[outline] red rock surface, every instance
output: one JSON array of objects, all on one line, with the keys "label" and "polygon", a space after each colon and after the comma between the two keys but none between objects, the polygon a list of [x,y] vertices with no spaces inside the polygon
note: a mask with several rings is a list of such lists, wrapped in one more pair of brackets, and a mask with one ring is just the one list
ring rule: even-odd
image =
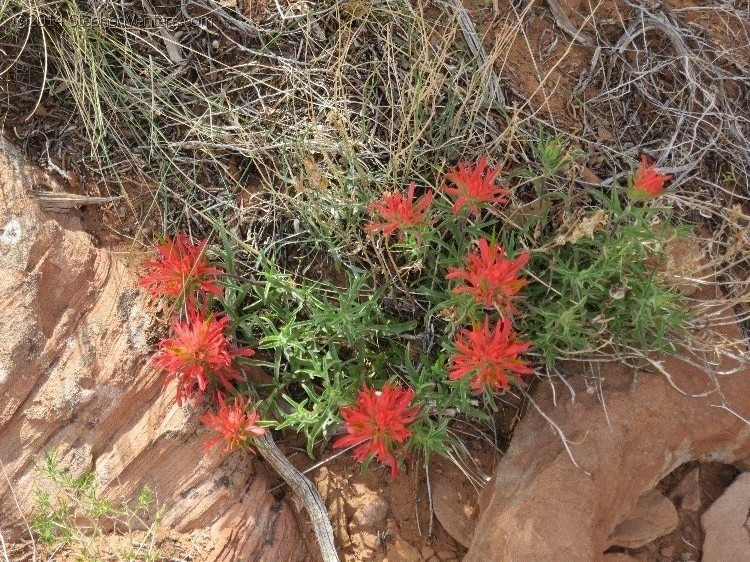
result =
[{"label": "red rock surface", "polygon": [[750,510],[750,473],[745,472],[739,475],[729,488],[719,497],[703,515],[701,520],[705,533],[705,539],[703,547],[703,562],[722,562],[732,560],[750,560]]},{"label": "red rock surface", "polygon": [[162,376],[149,367],[151,317],[146,303],[135,288],[135,279],[111,253],[96,248],[93,240],[81,227],[77,212],[44,213],[26,192],[38,183],[55,184],[52,179],[25,164],[14,149],[0,141],[0,455],[7,478],[0,478],[0,530],[8,542],[27,538],[26,529],[9,489],[8,481],[27,518],[33,509],[34,491],[38,485],[33,465],[51,449],[57,449],[61,464],[75,474],[92,467],[103,493],[110,498],[132,497],[147,484],[167,509],[163,526],[173,534],[201,545],[192,560],[306,560],[305,548],[291,508],[268,494],[268,478],[257,462],[246,462],[237,456],[223,459],[216,453],[203,456],[201,448],[208,435],[191,410],[176,407],[173,388],[162,391]]},{"label": "red rock surface", "polygon": [[672,502],[657,490],[652,490],[641,495],[633,509],[625,520],[618,524],[610,536],[608,542],[608,546],[617,546],[635,549],[647,544],[660,537],[668,534],[675,530],[679,523],[679,516]]},{"label": "red rock surface", "polygon": [[[616,527],[630,516],[640,497],[654,488],[663,477],[681,465],[694,460],[733,463],[750,455],[750,427],[738,415],[750,420],[750,372],[746,366],[731,374],[720,374],[739,366],[728,360],[712,366],[693,356],[696,367],[678,359],[666,359],[661,365],[685,395],[674,389],[663,374],[641,371],[635,380],[632,369],[614,364],[601,365],[595,376],[603,379],[603,401],[593,387],[596,379],[580,375],[569,378],[576,393],[573,401],[564,385],[556,382],[556,406],[548,382],[538,385],[534,400],[565,435],[578,466],[573,465],[560,438],[548,421],[532,408],[519,425],[507,453],[499,465],[493,482],[485,489],[481,513],[466,562],[517,561],[600,560]],[[742,338],[736,326],[722,328],[713,343],[738,341]],[[738,416],[718,406],[730,407]],[[743,353],[743,347],[736,346],[735,353]],[[731,319],[731,310],[724,315]]]}]

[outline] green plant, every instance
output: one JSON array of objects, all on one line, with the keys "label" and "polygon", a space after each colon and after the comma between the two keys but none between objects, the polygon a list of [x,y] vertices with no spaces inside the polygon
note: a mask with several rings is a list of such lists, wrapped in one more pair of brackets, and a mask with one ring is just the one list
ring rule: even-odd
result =
[{"label": "green plant", "polygon": [[[95,474],[88,469],[78,476],[74,476],[59,467],[55,450],[51,450],[36,468],[41,480],[35,494],[36,511],[31,521],[31,530],[49,550],[65,547],[81,560],[96,561],[112,559],[145,562],[154,562],[159,559],[159,551],[156,547],[156,529],[163,515],[163,508],[158,508],[156,495],[147,487],[143,487],[134,501],[115,501],[102,497],[99,493]],[[127,538],[122,547],[114,549],[106,537],[112,534],[119,534]]]},{"label": "green plant", "polygon": [[597,219],[594,214],[578,220],[605,221],[592,235],[566,241],[553,241],[554,249],[534,253],[531,267],[538,272],[540,283],[529,287],[524,326],[547,365],[552,366],[556,358],[571,355],[615,354],[636,351],[644,353],[677,351],[680,341],[686,334],[689,317],[687,300],[681,293],[660,281],[656,274],[663,259],[663,250],[670,239],[689,235],[686,227],[673,227],[663,209],[620,205],[617,195],[610,198],[603,194],[597,194],[606,218]]},{"label": "green plant", "polygon": [[539,132],[538,140],[531,143],[531,147],[532,153],[542,172],[542,179],[549,179],[559,172],[563,167],[571,164],[585,154],[580,150],[570,148],[566,135],[562,133],[558,133],[553,135],[542,128]]},{"label": "green plant", "polygon": [[[219,305],[231,318],[239,339],[258,349],[256,365],[270,369],[273,379],[247,389],[259,397],[258,405],[266,418],[278,420],[277,428],[291,428],[305,435],[309,455],[320,438],[328,438],[341,421],[341,408],[350,405],[361,388],[397,381],[414,391],[414,402],[422,408],[410,428],[409,447],[428,458],[435,452],[446,454],[454,444],[450,421],[458,414],[480,421],[488,419],[488,410],[497,409],[497,390],[521,383],[521,376],[532,372],[519,354],[528,349],[541,359],[535,366],[542,371],[553,367],[558,358],[602,355],[612,357],[677,351],[691,319],[686,299],[658,275],[663,249],[671,239],[689,234],[689,228],[674,223],[670,209],[632,202],[619,189],[579,191],[575,201],[555,187],[559,171],[572,164],[574,152],[566,147],[564,136],[545,137],[531,151],[539,156],[541,173],[517,168],[508,176],[521,179],[515,189],[522,189],[527,177],[539,199],[562,202],[521,223],[506,220],[507,212],[495,202],[495,173],[461,168],[456,192],[421,190],[431,210],[414,215],[415,187],[412,183],[406,196],[385,194],[382,204],[361,205],[360,228],[376,223],[383,234],[373,234],[362,243],[360,259],[352,263],[333,251],[345,241],[331,245],[331,232],[313,227],[290,242],[272,243],[252,257],[219,226],[223,245],[219,253],[229,274],[223,280],[225,295]],[[483,333],[474,328],[474,349],[464,347],[461,374],[447,376],[456,360],[459,330],[484,323]],[[319,218],[315,207],[293,206],[289,210],[300,224],[314,224]],[[488,325],[490,315],[505,317],[520,313],[514,322],[523,340],[516,338],[509,322]],[[319,261],[313,276],[307,275],[300,254]],[[464,264],[478,241],[480,253],[467,271],[455,269]],[[446,194],[476,204],[470,208],[453,205]],[[532,279],[520,280],[518,270],[525,265]],[[493,361],[490,371],[472,361]],[[243,265],[247,278],[237,273],[238,263]],[[365,273],[366,263],[381,265]],[[506,372],[494,371],[506,360]],[[482,381],[471,377],[482,372]]]}]

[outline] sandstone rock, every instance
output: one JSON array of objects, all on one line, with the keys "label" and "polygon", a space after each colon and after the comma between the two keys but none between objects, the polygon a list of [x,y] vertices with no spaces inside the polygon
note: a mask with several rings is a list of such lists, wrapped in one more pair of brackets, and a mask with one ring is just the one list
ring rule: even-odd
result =
[{"label": "sandstone rock", "polygon": [[725,562],[731,560],[750,560],[750,524],[748,516],[750,509],[750,472],[746,472],[739,475],[735,481],[707,510],[700,519],[705,533],[705,538],[703,548],[703,562]]},{"label": "sandstone rock", "polygon": [[354,509],[354,514],[352,520],[354,524],[366,527],[376,527],[381,525],[385,520],[389,510],[389,505],[384,499],[372,493],[364,495],[360,495],[351,501],[351,505]]},{"label": "sandstone rock", "polygon": [[[575,377],[577,366],[562,365],[576,394],[574,402],[564,384],[555,382],[555,396],[547,382],[534,388],[533,399],[564,435],[578,466],[572,463],[558,434],[534,406],[519,424],[506,455],[498,465],[494,480],[485,490],[487,507],[480,516],[466,562],[488,562],[504,560],[599,560],[615,527],[627,518],[640,496],[651,489],[666,475],[683,464],[694,460],[730,463],[750,456],[750,429],[742,419],[750,417],[750,369],[724,357],[712,366],[713,357],[693,357],[664,359],[661,365],[671,378],[671,382],[685,393],[678,392],[663,374],[640,372],[635,383],[632,369],[615,364],[594,366],[603,380],[603,407],[597,392],[589,393],[584,371]],[[703,333],[707,340],[706,349],[743,340],[736,324],[729,327],[708,327]],[[743,345],[735,344],[729,355],[744,357]],[[730,372],[728,376],[712,374]],[[732,408],[736,415],[723,408]]]},{"label": "sandstone rock", "polygon": [[680,511],[686,511],[691,513],[695,513],[699,511],[702,505],[700,479],[700,468],[696,467],[688,472],[675,487],[670,496],[676,501]]},{"label": "sandstone rock", "polygon": [[670,545],[662,548],[659,550],[659,554],[669,560],[671,560],[674,558],[676,549],[674,545]]},{"label": "sandstone rock", "polygon": [[356,511],[353,519],[354,523],[360,525],[368,527],[374,527],[380,525],[386,518],[389,508],[388,503],[384,500],[382,498],[376,497],[367,504],[361,507]]},{"label": "sandstone rock", "polygon": [[[76,474],[93,467],[102,494],[114,498],[134,498],[143,486],[148,484],[166,510],[162,529],[183,537],[206,536],[203,560],[305,560],[307,554],[293,512],[268,494],[268,479],[258,460],[246,461],[239,456],[223,458],[218,453],[202,454],[202,445],[210,433],[199,426],[195,412],[175,405],[173,386],[162,392],[162,376],[149,366],[151,320],[148,303],[138,295],[132,275],[110,253],[96,248],[90,236],[82,228],[76,211],[46,214],[25,193],[36,183],[55,186],[55,180],[26,165],[16,150],[0,140],[0,410],[0,459],[26,518],[34,507],[34,491],[40,485],[33,470],[35,461],[54,448],[63,466]],[[0,527],[7,542],[23,539],[27,529],[14,501],[5,476],[0,479]]]},{"label": "sandstone rock", "polygon": [[426,546],[422,548],[420,552],[422,557],[426,560],[430,559],[431,558],[435,555],[435,550],[428,546]]},{"label": "sandstone rock", "polygon": [[478,515],[478,498],[476,492],[459,469],[449,461],[436,461],[436,469],[432,471],[432,497],[434,513],[441,525],[450,536],[465,547],[469,547]]},{"label": "sandstone rock", "polygon": [[622,553],[610,553],[604,555],[602,559],[603,562],[637,562],[638,559],[626,554]]},{"label": "sandstone rock", "polygon": [[672,502],[656,489],[646,493],[638,499],[635,507],[625,520],[618,525],[608,539],[607,547],[618,546],[635,549],[651,542],[657,538],[667,534],[676,529],[679,521],[678,514]]},{"label": "sandstone rock", "polygon": [[387,556],[384,562],[421,562],[422,558],[419,550],[406,541],[400,538],[399,538],[393,543],[387,546]]}]

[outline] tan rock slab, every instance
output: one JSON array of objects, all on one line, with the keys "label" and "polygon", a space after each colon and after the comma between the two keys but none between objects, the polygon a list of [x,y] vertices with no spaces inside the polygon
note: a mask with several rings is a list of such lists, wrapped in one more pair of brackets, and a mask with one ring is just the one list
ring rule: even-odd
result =
[{"label": "tan rock slab", "polygon": [[435,516],[441,525],[450,536],[464,547],[468,548],[471,542],[479,511],[477,493],[457,467],[447,460],[436,461],[437,466],[431,473],[431,485],[433,508]]},{"label": "tan rock slab", "polygon": [[739,475],[732,484],[704,513],[701,518],[701,523],[705,533],[702,562],[726,562],[732,560],[742,561],[750,559],[750,523],[747,518],[750,511],[750,472],[746,472]]},{"label": "tan rock slab", "polygon": [[655,489],[646,493],[638,499],[635,507],[625,520],[618,525],[608,540],[608,547],[615,546],[636,549],[647,544],[660,537],[670,533],[677,528],[679,521],[678,513],[673,503],[660,492]]}]

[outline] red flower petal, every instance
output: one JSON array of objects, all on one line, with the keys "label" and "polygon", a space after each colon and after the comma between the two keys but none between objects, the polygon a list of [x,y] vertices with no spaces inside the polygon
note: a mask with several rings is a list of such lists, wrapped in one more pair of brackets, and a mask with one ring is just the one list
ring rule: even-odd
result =
[{"label": "red flower petal", "polygon": [[204,452],[222,442],[226,442],[222,453],[224,454],[247,444],[248,440],[256,436],[263,435],[267,430],[257,425],[261,417],[255,410],[248,412],[248,401],[240,396],[235,396],[233,404],[227,406],[221,393],[216,393],[220,407],[217,413],[209,413],[201,416],[200,421],[205,425],[215,430],[219,434],[204,444]]},{"label": "red flower petal", "polygon": [[411,432],[408,427],[415,419],[419,412],[419,407],[409,407],[414,397],[413,390],[393,387],[387,382],[382,391],[378,393],[373,389],[365,386],[359,393],[357,405],[350,407],[342,407],[341,412],[348,434],[334,442],[333,447],[340,448],[357,445],[354,451],[354,458],[361,463],[372,455],[391,467],[391,474],[394,478],[398,473],[398,461],[395,453],[403,454],[403,446],[398,446],[410,438]]},{"label": "red flower petal", "polygon": [[474,326],[472,330],[464,330],[455,341],[457,352],[454,357],[449,376],[450,380],[456,380],[468,375],[473,375],[471,385],[475,392],[480,393],[488,386],[497,389],[509,389],[511,380],[516,380],[520,377],[534,374],[534,372],[519,355],[527,351],[531,344],[525,341],[518,341],[509,319],[500,319],[493,332],[489,326],[489,317],[485,316],[484,326]]},{"label": "red flower petal", "polygon": [[206,293],[221,295],[222,291],[211,277],[222,274],[222,270],[209,265],[204,253],[207,240],[196,246],[184,234],[178,233],[174,239],[167,238],[164,243],[156,247],[160,258],[145,263],[148,272],[140,279],[140,286],[146,289],[155,296],[163,295],[173,297],[187,295],[188,299],[192,299],[195,291],[200,290]]},{"label": "red flower petal", "polygon": [[371,232],[380,230],[386,237],[397,231],[401,231],[399,236],[402,236],[404,231],[413,230],[426,224],[426,216],[427,210],[434,197],[434,192],[430,191],[414,203],[415,182],[412,182],[409,186],[406,196],[398,192],[391,194],[384,194],[379,201],[373,202],[368,207],[371,213],[379,215],[383,222],[372,221],[364,227]]},{"label": "red flower petal", "polygon": [[632,187],[631,194],[637,198],[652,198],[662,193],[665,183],[671,180],[674,176],[660,173],[653,165],[649,165],[647,156],[642,153],[641,160],[641,165],[636,174]]},{"label": "red flower petal", "polygon": [[445,174],[445,179],[452,183],[455,187],[444,186],[443,190],[455,198],[453,208],[454,214],[458,214],[463,207],[469,205],[472,213],[478,217],[479,211],[479,204],[505,203],[510,192],[497,185],[495,181],[500,172],[499,167],[487,167],[487,156],[481,156],[474,167],[468,162],[459,163],[457,167]]},{"label": "red flower petal", "polygon": [[200,399],[210,380],[215,379],[228,389],[232,389],[232,380],[242,380],[232,365],[232,357],[237,355],[250,356],[254,354],[252,349],[229,350],[225,332],[229,322],[226,316],[205,315],[194,309],[190,309],[185,322],[175,319],[172,324],[174,337],[162,340],[159,344],[160,351],[153,358],[154,363],[168,373],[163,384],[167,385],[174,377],[178,378],[177,401],[181,407],[184,398]]},{"label": "red flower petal", "polygon": [[524,279],[518,277],[518,272],[529,260],[529,252],[523,252],[514,260],[506,260],[504,248],[493,243],[489,244],[485,238],[478,241],[479,252],[467,256],[465,269],[449,268],[447,279],[463,279],[467,284],[453,289],[454,294],[471,293],[477,302],[483,302],[486,308],[494,306],[504,313],[509,314],[516,312],[512,302],[516,299],[519,292],[528,282]]}]

